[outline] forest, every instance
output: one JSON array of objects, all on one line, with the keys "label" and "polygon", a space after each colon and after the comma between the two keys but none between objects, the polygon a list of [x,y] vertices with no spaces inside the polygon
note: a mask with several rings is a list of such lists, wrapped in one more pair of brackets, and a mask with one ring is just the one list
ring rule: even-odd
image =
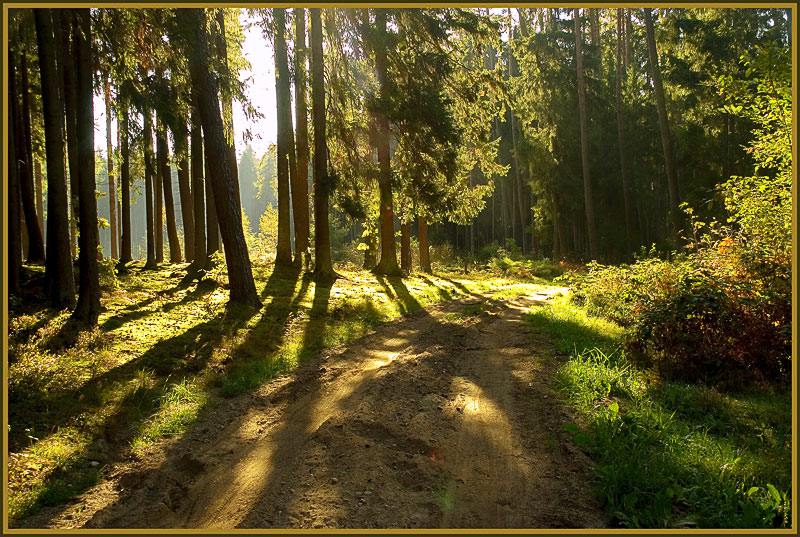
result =
[{"label": "forest", "polygon": [[794,404],[794,167],[793,8],[409,7],[352,8],[6,8],[4,220],[6,529],[663,528],[793,528]]}]

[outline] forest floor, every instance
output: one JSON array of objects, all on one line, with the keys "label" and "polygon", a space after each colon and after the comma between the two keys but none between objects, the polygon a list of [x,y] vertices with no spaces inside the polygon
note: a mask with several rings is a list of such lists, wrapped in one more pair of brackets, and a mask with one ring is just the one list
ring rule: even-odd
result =
[{"label": "forest floor", "polygon": [[[532,332],[523,315],[563,288],[475,273],[385,279],[354,271],[331,287],[319,287],[297,272],[256,274],[267,304],[255,315],[220,310],[224,289],[201,284],[178,290],[179,271],[144,274],[136,269],[121,281],[122,292],[109,293],[100,330],[78,337],[50,314],[17,315],[10,331],[17,356],[11,366],[11,462],[12,508],[16,497],[17,528],[376,527],[599,527],[607,521],[589,486],[589,461],[562,427],[571,420],[551,381],[557,364],[547,337]],[[72,351],[41,366],[42,357],[70,344],[88,355]],[[27,422],[28,447],[20,439],[19,424]],[[48,368],[48,385],[34,386]],[[81,359],[97,362],[88,374]],[[197,314],[198,303],[209,311]]]}]

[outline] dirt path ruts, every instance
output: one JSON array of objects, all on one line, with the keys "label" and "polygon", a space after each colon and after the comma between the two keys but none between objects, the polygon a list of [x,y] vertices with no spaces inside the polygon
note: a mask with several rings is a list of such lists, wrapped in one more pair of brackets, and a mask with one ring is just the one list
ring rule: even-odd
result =
[{"label": "dirt path ruts", "polygon": [[366,337],[303,364],[291,377],[283,377],[261,387],[257,393],[224,401],[211,418],[182,437],[155,447],[138,460],[113,467],[108,479],[59,512],[43,513],[26,521],[26,527],[145,528],[449,528],[527,528],[602,527],[606,520],[589,488],[588,460],[571,442],[561,426],[569,419],[552,388],[553,352],[547,341],[531,334],[522,314],[546,295],[519,298],[505,303],[471,298],[433,306],[384,325]]}]

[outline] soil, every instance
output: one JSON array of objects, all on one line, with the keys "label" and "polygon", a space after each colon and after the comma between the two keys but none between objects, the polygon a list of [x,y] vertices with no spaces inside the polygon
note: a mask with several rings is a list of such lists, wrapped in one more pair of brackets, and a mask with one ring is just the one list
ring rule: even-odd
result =
[{"label": "soil", "polygon": [[70,503],[38,513],[21,523],[24,527],[73,528],[573,528],[604,527],[608,522],[590,488],[590,460],[574,445],[562,425],[572,420],[554,387],[553,374],[558,364],[553,348],[543,335],[532,333],[523,313],[549,297],[544,293],[502,302],[479,296],[432,306],[378,327],[372,334],[307,361],[291,374],[265,384],[253,393],[222,401],[213,412],[180,438],[162,442],[137,457],[110,466],[105,480]]}]

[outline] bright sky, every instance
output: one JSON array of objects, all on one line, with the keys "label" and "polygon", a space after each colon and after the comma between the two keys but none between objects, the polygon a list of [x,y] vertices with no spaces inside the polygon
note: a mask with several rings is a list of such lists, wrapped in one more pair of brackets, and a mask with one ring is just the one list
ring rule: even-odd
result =
[{"label": "bright sky", "polygon": [[[237,154],[241,155],[247,145],[243,138],[244,128],[250,128],[252,136],[250,144],[258,158],[268,150],[269,145],[276,143],[276,132],[277,128],[275,114],[276,109],[274,59],[271,43],[263,36],[260,28],[256,26],[247,27],[248,17],[243,9],[240,18],[244,27],[245,40],[243,44],[243,51],[245,58],[251,65],[250,70],[240,71],[240,79],[248,81],[246,93],[253,105],[264,117],[251,120],[246,119],[242,108],[238,103],[234,103],[234,125],[236,132],[236,142]],[[94,98],[95,138],[95,149],[105,155],[106,147],[106,112],[104,98],[102,94]],[[117,122],[113,119],[112,124],[113,143],[116,148],[117,132]]]}]

